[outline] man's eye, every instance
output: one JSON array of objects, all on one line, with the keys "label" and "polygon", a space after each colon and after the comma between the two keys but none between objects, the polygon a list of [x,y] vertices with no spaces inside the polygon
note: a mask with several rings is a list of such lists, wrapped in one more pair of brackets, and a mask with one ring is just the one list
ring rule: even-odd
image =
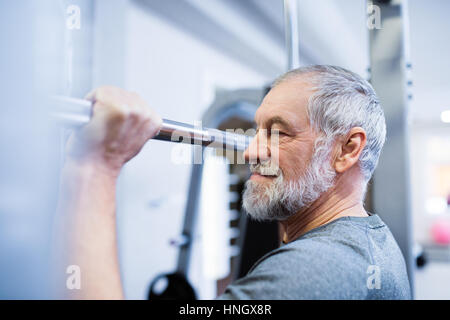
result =
[{"label": "man's eye", "polygon": [[270,132],[272,132],[272,134],[279,135],[286,135],[286,133],[279,130],[274,129]]}]

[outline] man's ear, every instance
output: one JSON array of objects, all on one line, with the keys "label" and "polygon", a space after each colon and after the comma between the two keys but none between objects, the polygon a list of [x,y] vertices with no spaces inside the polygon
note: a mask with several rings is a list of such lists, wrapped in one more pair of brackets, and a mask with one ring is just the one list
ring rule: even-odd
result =
[{"label": "man's ear", "polygon": [[358,162],[361,153],[367,143],[366,134],[365,130],[360,127],[353,127],[346,136],[338,140],[336,156],[334,160],[334,167],[337,173],[342,173],[346,171],[351,168],[354,164]]}]

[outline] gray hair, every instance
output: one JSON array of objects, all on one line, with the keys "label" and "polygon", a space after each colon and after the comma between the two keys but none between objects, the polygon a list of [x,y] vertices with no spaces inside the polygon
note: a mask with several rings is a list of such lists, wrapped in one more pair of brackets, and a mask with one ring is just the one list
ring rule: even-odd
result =
[{"label": "gray hair", "polygon": [[313,86],[313,92],[310,96],[307,111],[312,128],[323,134],[328,142],[340,136],[347,134],[352,127],[361,127],[367,132],[367,143],[360,156],[359,165],[366,183],[369,181],[377,165],[380,154],[386,138],[386,127],[384,114],[378,98],[373,88],[368,82],[355,73],[340,67],[325,65],[313,65],[292,70],[284,74],[274,81],[272,88],[288,80],[302,78]]}]

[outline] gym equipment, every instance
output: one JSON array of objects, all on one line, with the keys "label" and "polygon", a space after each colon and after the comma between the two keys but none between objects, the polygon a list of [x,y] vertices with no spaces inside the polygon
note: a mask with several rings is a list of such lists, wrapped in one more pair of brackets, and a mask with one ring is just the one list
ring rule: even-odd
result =
[{"label": "gym equipment", "polygon": [[[177,268],[175,272],[170,274],[163,274],[157,277],[151,282],[148,297],[153,300],[179,299],[184,300],[193,298],[188,288],[191,287],[187,280],[192,248],[193,229],[197,222],[199,207],[200,183],[203,173],[203,163],[192,165],[191,177],[183,228],[178,240],[173,243],[179,247]],[[263,87],[261,88],[218,91],[214,102],[203,117],[203,121],[207,126],[216,127],[232,118],[240,118],[251,122],[258,106],[271,87]],[[284,0],[286,41],[287,47],[287,70],[298,67],[300,63],[298,47],[299,37],[297,7],[297,0]],[[247,219],[245,215],[239,222],[240,236],[236,239],[237,247],[244,249],[242,254],[238,254],[232,262],[234,265],[232,277],[237,278],[247,271],[250,263],[255,257],[249,257],[250,248],[244,248],[244,241],[247,228]],[[267,229],[263,231],[275,236],[262,245],[264,249],[268,250],[277,234],[277,224],[273,230]],[[167,280],[167,287],[160,292],[156,292],[155,287],[160,280]],[[252,232],[262,231],[256,225]],[[243,255],[245,261],[241,261]]]},{"label": "gym equipment", "polygon": [[[187,280],[183,274],[179,273],[168,273],[166,274],[162,274],[156,277],[151,283],[148,295],[148,300],[171,300],[175,299],[180,300],[196,300],[197,298],[194,290]],[[160,282],[165,282],[163,281],[167,282],[165,288],[162,288],[161,292],[156,288]]]},{"label": "gym equipment", "polygon": [[[176,272],[162,274],[158,276],[151,282],[148,293],[148,298],[152,300],[193,300],[197,299],[196,293],[187,278],[191,248],[191,240],[193,236],[193,229],[196,222],[198,199],[200,191],[200,183],[202,175],[203,164],[193,164],[192,177],[189,190],[188,200],[182,234],[170,244],[179,248]],[[244,151],[250,143],[251,136],[218,130],[219,129],[204,128],[170,120],[163,118],[163,125],[158,135],[152,139],[165,141],[191,144],[198,147],[210,147],[218,149],[230,149],[236,151]],[[256,108],[268,89],[259,89],[257,90],[240,90],[226,94],[226,98],[220,100],[209,110],[213,113],[203,116],[203,123],[216,128],[223,121],[236,115],[244,116],[247,121],[252,122]],[[93,106],[91,101],[61,96],[55,96],[50,98],[50,115],[66,128],[78,128],[88,123],[91,119]],[[161,290],[161,283],[166,283],[165,287]]]},{"label": "gym equipment", "polygon": [[[221,130],[202,127],[166,119],[163,119],[162,127],[159,133],[153,139],[165,141],[191,144],[220,149],[228,149],[238,151],[245,151],[252,137],[247,135]],[[57,119],[60,123],[70,127],[79,127],[89,122],[92,114],[92,101],[61,96],[55,96],[51,98],[51,116]]]},{"label": "gym equipment", "polygon": [[[147,298],[154,300],[169,300],[173,299],[190,300],[197,299],[195,292],[189,283],[188,276],[194,233],[194,228],[197,223],[199,202],[200,188],[203,172],[203,163],[192,165],[192,169],[187,202],[182,232],[171,244],[178,247],[178,253],[177,266],[173,273],[165,273],[158,276],[151,282]],[[159,134],[152,139],[159,140],[186,143],[202,146],[239,151],[245,151],[252,137],[208,128],[197,127],[187,124],[166,119],[163,119],[163,126]],[[262,88],[245,89],[228,91],[222,90],[216,92],[216,99],[203,117],[203,123],[210,127],[218,127],[234,118],[238,118],[251,123],[255,112],[270,87],[260,87]],[[58,121],[74,127],[78,127],[85,124],[90,120],[92,112],[92,103],[88,101],[65,97],[53,97],[54,108],[52,114]],[[285,0],[286,35],[288,50],[288,70],[299,66],[298,38],[298,28],[296,0]],[[242,218],[236,218],[241,235],[235,241],[239,248],[243,247],[244,235],[247,223],[246,215]],[[233,278],[237,277],[241,271],[240,253],[233,261]],[[239,180],[240,189],[242,189],[243,181]],[[276,235],[277,229],[275,228],[272,233]]]},{"label": "gym equipment", "polygon": [[[186,289],[186,283],[188,276],[195,233],[194,229],[197,224],[200,204],[201,184],[204,171],[204,162],[192,165],[192,169],[188,194],[188,199],[185,210],[183,226],[180,234],[171,244],[178,247],[178,255],[176,268],[172,274],[164,274],[154,279],[150,285],[149,294],[149,298],[154,300],[163,299],[181,299],[188,300],[193,297],[183,294],[189,291],[184,288],[182,292],[171,289],[176,285],[179,285]],[[202,123],[209,127],[217,128],[231,119],[240,119],[251,125],[258,106],[266,94],[269,88],[255,88],[251,89],[225,90],[216,93],[215,99],[202,118]],[[238,246],[242,247],[244,231],[247,220],[246,218],[242,219],[237,218],[241,235],[235,241]],[[165,278],[167,281],[166,289],[161,292],[156,292],[155,288],[158,281],[164,280]],[[239,271],[240,259],[238,255],[234,260],[233,276],[235,279]]]},{"label": "gym equipment", "polygon": [[437,219],[433,224],[431,228],[431,235],[434,242],[434,243],[442,245],[446,245],[450,244],[450,221],[447,219]]}]

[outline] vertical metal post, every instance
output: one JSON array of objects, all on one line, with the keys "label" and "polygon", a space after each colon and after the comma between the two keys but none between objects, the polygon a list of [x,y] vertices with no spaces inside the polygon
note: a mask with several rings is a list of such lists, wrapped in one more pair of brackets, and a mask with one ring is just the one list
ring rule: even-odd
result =
[{"label": "vertical metal post", "polygon": [[299,46],[299,40],[298,17],[298,0],[284,0],[285,29],[287,56],[287,69],[290,70],[300,67]]},{"label": "vertical metal post", "polygon": [[[177,267],[176,271],[186,277],[188,276],[189,265],[192,249],[192,242],[198,215],[203,169],[203,161],[199,164],[193,164],[192,167],[190,183],[185,213],[182,233],[182,237],[185,237],[186,242],[181,245],[179,250],[178,257]],[[203,146],[194,146],[194,152],[202,152],[203,156]]]},{"label": "vertical metal post", "polygon": [[408,105],[407,76],[411,65],[408,60],[408,44],[405,40],[408,31],[405,6],[407,1],[369,1],[368,5],[378,6],[381,18],[381,28],[373,28],[369,31],[370,43],[371,81],[379,97],[385,113],[387,128],[387,139],[377,168],[374,174],[372,194],[374,210],[386,223],[392,232],[400,247],[405,258],[411,285],[413,293],[414,267],[414,258],[412,252],[412,236],[410,198],[409,151]]}]

